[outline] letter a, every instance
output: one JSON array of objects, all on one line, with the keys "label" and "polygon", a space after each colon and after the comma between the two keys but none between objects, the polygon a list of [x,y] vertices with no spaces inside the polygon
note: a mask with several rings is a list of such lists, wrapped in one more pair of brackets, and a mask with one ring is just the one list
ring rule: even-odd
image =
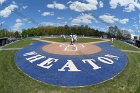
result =
[{"label": "letter a", "polygon": [[65,71],[65,68],[69,68],[68,72],[69,71],[74,72],[81,71],[77,69],[77,68],[72,61],[73,60],[67,60],[68,62],[60,69],[57,70],[60,71]]}]

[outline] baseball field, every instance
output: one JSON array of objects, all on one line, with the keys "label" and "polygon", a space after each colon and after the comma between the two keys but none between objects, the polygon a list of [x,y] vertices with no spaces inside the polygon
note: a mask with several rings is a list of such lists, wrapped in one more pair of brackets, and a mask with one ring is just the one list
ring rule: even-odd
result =
[{"label": "baseball field", "polygon": [[[140,49],[137,48],[123,42],[116,40],[112,42],[108,41],[108,43],[112,45],[116,48],[124,52],[126,55],[128,59],[128,63],[124,70],[118,75],[115,77],[109,80],[102,83],[97,84],[83,87],[64,87],[43,83],[34,79],[23,73],[23,71],[18,68],[16,64],[16,53],[21,49],[28,46],[34,42],[39,42],[36,40],[34,40],[30,38],[26,39],[24,39],[11,44],[1,48],[0,53],[0,93],[140,93],[140,68]],[[80,38],[78,42],[83,43],[93,42],[102,41],[102,39],[94,39],[88,38],[84,39]],[[44,40],[56,42],[62,42],[64,41],[60,38],[48,38],[46,39],[42,39]],[[69,43],[69,38],[68,41]]]}]

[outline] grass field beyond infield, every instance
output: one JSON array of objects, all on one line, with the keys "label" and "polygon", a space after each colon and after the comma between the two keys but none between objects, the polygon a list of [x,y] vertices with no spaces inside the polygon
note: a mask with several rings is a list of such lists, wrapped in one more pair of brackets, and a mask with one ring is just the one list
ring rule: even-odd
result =
[{"label": "grass field beyond infield", "polygon": [[[81,43],[94,42],[101,41],[105,41],[103,39],[95,38],[78,38],[78,41],[76,42]],[[71,42],[71,38],[66,38],[66,41],[63,41],[65,40],[61,37],[56,37],[58,38],[43,38],[43,40],[51,41],[56,42]]]},{"label": "grass field beyond infield", "polygon": [[[0,51],[0,93],[140,93],[140,54],[138,53],[126,53],[127,56],[129,60],[127,67],[125,68],[123,72],[122,72],[117,76],[113,79],[100,84],[85,87],[73,88],[68,88],[56,86],[51,85],[42,83],[30,78],[24,74],[23,73],[23,72],[18,69],[15,62],[15,55],[17,51]],[[30,39],[24,39],[26,40],[19,41],[10,45],[9,45],[4,48],[21,48],[26,46],[30,44],[36,41],[34,41]],[[129,45],[119,41],[114,41],[113,45],[118,48],[122,50],[132,50],[139,51],[139,50]]]}]

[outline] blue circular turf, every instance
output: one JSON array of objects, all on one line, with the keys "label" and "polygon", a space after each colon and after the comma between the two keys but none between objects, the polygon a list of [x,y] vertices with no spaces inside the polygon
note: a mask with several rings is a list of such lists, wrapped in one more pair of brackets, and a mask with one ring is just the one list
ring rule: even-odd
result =
[{"label": "blue circular turf", "polygon": [[[19,68],[25,73],[31,77],[37,80],[41,81],[45,83],[61,86],[68,86],[70,87],[85,86],[100,83],[110,79],[117,75],[124,69],[127,64],[128,60],[125,54],[119,50],[111,46],[111,45],[107,43],[103,43],[95,44],[103,49],[102,50],[102,51],[98,53],[94,54],[86,55],[73,56],[69,56],[53,54],[48,53],[42,50],[42,47],[49,43],[43,42],[36,42],[29,45],[29,46],[18,51],[16,55],[16,63]],[[44,68],[40,66],[42,62],[43,62],[47,60],[47,63],[49,58],[51,59],[52,58],[56,60],[51,60],[50,63],[48,63],[44,64]],[[76,68],[73,70],[71,69],[74,69],[70,67],[70,63],[69,65],[68,63],[70,60],[71,64],[72,65]],[[42,57],[42,58],[34,60],[33,57],[36,57],[34,56]],[[87,62],[87,60],[87,59],[93,61]],[[34,53],[31,52],[35,51],[34,52]],[[85,60],[86,60],[86,61],[82,61]],[[94,63],[94,67],[93,65]],[[96,64],[96,68],[95,66]]]}]

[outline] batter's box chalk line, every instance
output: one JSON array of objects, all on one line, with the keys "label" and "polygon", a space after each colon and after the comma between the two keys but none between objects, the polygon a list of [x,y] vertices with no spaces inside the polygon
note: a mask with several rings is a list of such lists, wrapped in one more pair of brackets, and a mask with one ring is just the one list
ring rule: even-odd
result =
[{"label": "batter's box chalk line", "polygon": [[[59,47],[63,47],[64,49],[64,51],[78,51],[78,45],[73,44],[73,45],[66,44],[62,44],[60,45],[59,46]],[[84,48],[85,46],[83,44],[79,44],[79,47]]]},{"label": "batter's box chalk line", "polygon": [[69,45],[65,47],[64,51],[78,51],[78,49],[76,45]]}]

